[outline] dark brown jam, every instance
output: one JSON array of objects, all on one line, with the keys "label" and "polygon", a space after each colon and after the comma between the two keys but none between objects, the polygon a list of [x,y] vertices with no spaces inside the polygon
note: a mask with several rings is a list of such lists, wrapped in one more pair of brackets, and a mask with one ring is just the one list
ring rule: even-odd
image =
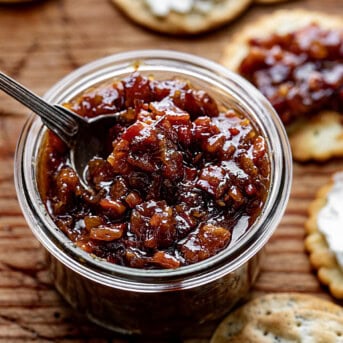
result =
[{"label": "dark brown jam", "polygon": [[248,54],[240,65],[239,72],[256,86],[271,102],[285,124],[289,124],[300,116],[310,115],[324,109],[329,110],[343,111],[343,30],[325,30],[313,24],[294,32],[283,35],[274,34],[265,39],[251,39],[249,43],[250,49]]},{"label": "dark brown jam", "polygon": [[121,118],[108,132],[109,151],[107,160],[95,156],[88,164],[88,189],[82,186],[77,175],[70,165],[68,148],[49,131],[44,147],[40,163],[39,187],[48,210],[58,227],[78,246],[88,252],[116,264],[138,268],[174,268],[199,262],[218,253],[240,236],[245,233],[260,214],[268,192],[269,184],[270,164],[265,140],[246,116],[232,109],[221,111],[215,101],[205,91],[192,88],[189,82],[178,80],[161,81],[151,80],[135,73],[110,85],[103,85],[88,91],[65,106],[86,117],[121,111]]}]

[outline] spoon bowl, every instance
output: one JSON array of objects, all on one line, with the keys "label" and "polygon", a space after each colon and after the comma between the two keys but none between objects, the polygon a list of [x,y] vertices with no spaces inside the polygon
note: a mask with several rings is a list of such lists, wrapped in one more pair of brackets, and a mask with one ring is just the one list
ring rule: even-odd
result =
[{"label": "spoon bowl", "polygon": [[84,187],[87,187],[87,165],[90,160],[95,157],[106,157],[107,152],[105,142],[109,128],[113,126],[118,119],[120,113],[101,115],[90,119],[82,117],[60,105],[52,105],[25,87],[2,72],[0,72],[0,89],[40,116],[44,124],[60,138],[70,149],[70,159],[72,166],[78,175],[80,181]]}]

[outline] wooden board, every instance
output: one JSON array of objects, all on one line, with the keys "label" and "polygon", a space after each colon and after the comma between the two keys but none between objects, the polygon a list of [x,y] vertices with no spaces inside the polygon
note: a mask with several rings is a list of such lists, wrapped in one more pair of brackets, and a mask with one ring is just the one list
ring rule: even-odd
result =
[{"label": "wooden board", "polygon": [[[339,0],[300,0],[278,5],[262,6],[255,5],[234,23],[210,34],[190,39],[166,37],[141,29],[124,18],[108,1],[76,0],[50,0],[19,6],[0,5],[0,69],[17,79],[41,95],[59,79],[77,67],[92,60],[120,51],[147,48],[174,49],[193,53],[219,61],[223,47],[233,33],[245,23],[253,21],[262,14],[281,8],[305,8],[319,10],[329,13],[343,13],[343,2]],[[13,181],[13,156],[17,139],[27,114],[25,109],[3,94],[0,94],[0,343],[23,342],[109,342],[122,343],[135,342],[140,343],[152,341],[142,338],[127,338],[106,331],[91,324],[79,314],[69,308],[54,289],[48,275],[43,252],[27,226],[17,203]],[[304,235],[303,225],[307,215],[307,208],[319,186],[327,182],[332,173],[343,168],[343,161],[336,160],[325,164],[295,164],[294,169],[294,179],[291,197],[285,216],[267,246],[267,255],[261,275],[252,292],[252,297],[266,292],[291,291],[315,294],[325,298],[331,298],[326,289],[321,287],[310,267],[303,243]],[[167,342],[207,343],[214,326],[202,328],[182,339]]]}]

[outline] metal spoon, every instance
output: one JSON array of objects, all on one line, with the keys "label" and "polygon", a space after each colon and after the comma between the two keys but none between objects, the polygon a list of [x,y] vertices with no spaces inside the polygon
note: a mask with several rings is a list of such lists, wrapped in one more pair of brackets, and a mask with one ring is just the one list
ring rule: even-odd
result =
[{"label": "metal spoon", "polygon": [[40,97],[0,71],[0,89],[30,109],[35,113],[40,116],[44,124],[58,136],[70,149],[70,159],[73,167],[77,173],[83,185],[87,187],[86,172],[86,167],[89,160],[96,156],[101,157],[106,157],[105,140],[107,136],[108,129],[114,124],[120,115],[120,113],[101,115],[90,119],[84,118],[59,105],[52,105],[48,103]]}]

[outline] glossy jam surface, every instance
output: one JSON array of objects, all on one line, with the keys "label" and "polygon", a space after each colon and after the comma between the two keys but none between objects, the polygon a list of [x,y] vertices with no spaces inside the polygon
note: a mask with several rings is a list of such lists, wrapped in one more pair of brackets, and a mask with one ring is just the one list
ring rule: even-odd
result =
[{"label": "glossy jam surface", "polygon": [[313,24],[294,32],[284,35],[275,34],[265,39],[253,39],[249,41],[250,48],[249,53],[240,65],[239,72],[261,90],[264,95],[269,99],[285,124],[289,124],[300,116],[313,114],[323,109],[330,109],[343,112],[343,30],[325,30]]},{"label": "glossy jam surface", "polygon": [[66,105],[78,114],[88,117],[121,111],[121,120],[108,130],[108,159],[103,159],[96,156],[88,163],[87,171],[89,187],[84,188],[70,165],[68,148],[55,136],[49,132],[44,143],[40,161],[39,186],[42,197],[50,214],[57,225],[73,242],[86,251],[116,264],[144,269],[173,268],[198,262],[217,254],[246,232],[260,214],[268,193],[270,170],[270,162],[265,139],[245,116],[232,109],[221,110],[215,100],[204,91],[194,88],[186,81],[178,80],[156,81],[135,73],[122,80],[100,86],[86,92]]}]

